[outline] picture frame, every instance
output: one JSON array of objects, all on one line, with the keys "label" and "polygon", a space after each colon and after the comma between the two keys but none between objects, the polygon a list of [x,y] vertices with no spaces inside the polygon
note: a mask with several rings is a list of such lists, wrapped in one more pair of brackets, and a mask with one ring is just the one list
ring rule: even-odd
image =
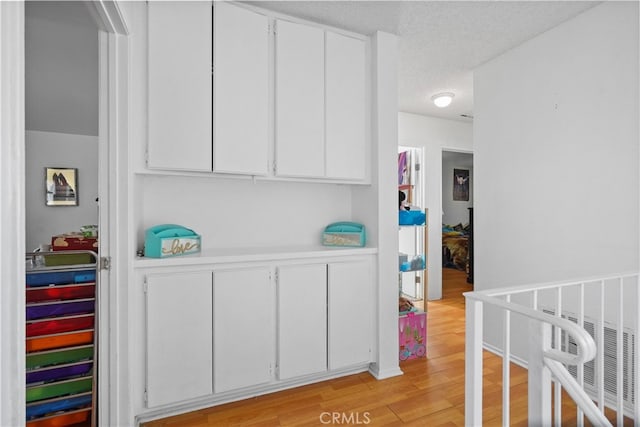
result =
[{"label": "picture frame", "polygon": [[454,169],[453,178],[453,201],[469,201],[469,169]]},{"label": "picture frame", "polygon": [[46,206],[78,206],[79,202],[78,185],[78,168],[45,167],[45,202]]}]

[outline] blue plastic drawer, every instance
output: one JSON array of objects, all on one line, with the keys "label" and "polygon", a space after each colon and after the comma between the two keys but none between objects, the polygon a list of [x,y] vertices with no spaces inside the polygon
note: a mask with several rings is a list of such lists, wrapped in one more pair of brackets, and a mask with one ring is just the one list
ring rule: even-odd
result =
[{"label": "blue plastic drawer", "polygon": [[27,420],[36,417],[40,417],[52,413],[77,409],[88,406],[92,403],[92,397],[91,393],[80,395],[61,398],[53,399],[46,401],[27,405],[26,410],[26,416]]},{"label": "blue plastic drawer", "polygon": [[76,283],[81,283],[92,282],[96,280],[96,271],[92,269],[93,270],[87,270],[54,272],[27,273],[26,278],[26,286],[41,286]]}]

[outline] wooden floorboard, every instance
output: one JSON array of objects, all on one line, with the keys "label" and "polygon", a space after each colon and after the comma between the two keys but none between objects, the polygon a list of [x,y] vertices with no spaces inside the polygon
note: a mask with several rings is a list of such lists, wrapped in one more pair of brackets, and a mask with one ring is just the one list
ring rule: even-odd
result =
[{"label": "wooden floorboard", "polygon": [[[465,317],[463,292],[472,290],[463,272],[450,269],[443,269],[443,300],[428,302],[427,341],[427,357],[399,363],[404,375],[378,381],[367,373],[362,373],[209,408],[198,411],[146,423],[145,427],[258,426],[263,427],[280,426],[357,425],[384,426],[464,426],[464,349]],[[502,359],[485,351],[484,360],[483,422],[485,426],[502,426]],[[522,368],[513,364],[510,371],[511,385],[510,425],[527,425],[527,372]],[[567,403],[563,405],[563,425],[576,425],[575,407]],[[329,422],[332,416],[337,416],[339,422]]]}]

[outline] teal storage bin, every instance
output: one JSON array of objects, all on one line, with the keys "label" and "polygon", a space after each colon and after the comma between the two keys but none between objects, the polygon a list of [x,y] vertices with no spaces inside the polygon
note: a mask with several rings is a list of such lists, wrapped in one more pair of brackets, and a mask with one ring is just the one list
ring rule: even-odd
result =
[{"label": "teal storage bin", "polygon": [[426,216],[425,212],[418,210],[413,210],[409,211],[403,210],[399,210],[399,225],[420,225],[424,224],[426,220]]},{"label": "teal storage bin", "polygon": [[344,246],[363,247],[366,243],[366,230],[363,224],[352,222],[336,222],[325,227],[322,238],[322,244],[326,246]]},{"label": "teal storage bin", "polygon": [[146,257],[161,258],[198,253],[201,249],[201,236],[196,233],[192,230],[182,226],[174,224],[163,224],[146,229],[145,238],[144,254]]}]

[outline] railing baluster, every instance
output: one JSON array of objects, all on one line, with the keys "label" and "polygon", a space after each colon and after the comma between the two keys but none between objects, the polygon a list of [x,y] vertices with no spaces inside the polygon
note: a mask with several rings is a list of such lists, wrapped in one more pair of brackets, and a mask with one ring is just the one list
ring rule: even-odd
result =
[{"label": "railing baluster", "polygon": [[[510,422],[510,342],[510,320],[511,318],[509,310],[504,310],[504,318],[503,339],[504,347],[502,365],[502,379],[503,383],[502,396],[503,403],[502,412],[502,418],[503,426],[508,427]],[[506,295],[505,301],[511,302],[511,295]]]},{"label": "railing baluster", "polygon": [[599,330],[597,336],[597,360],[596,364],[598,391],[597,390],[598,406],[603,414],[605,409],[604,384],[604,350],[605,346],[604,339],[604,326],[605,304],[605,280],[600,280],[600,306],[598,324]]},{"label": "railing baluster", "polygon": [[[634,370],[633,385],[630,396],[633,396],[634,406],[634,427],[640,427],[640,403],[638,399],[638,389],[640,382],[640,370],[637,365],[638,357],[640,353],[640,346],[638,340],[638,335],[640,332],[640,313],[636,309],[635,317],[634,340],[633,344],[634,346],[634,350],[633,354],[636,356],[633,362]],[[636,302],[634,306],[636,307],[640,307],[640,279],[637,277],[632,278],[634,285]]]},{"label": "railing baluster", "polygon": [[[582,327],[584,327],[584,323],[585,285],[584,283],[580,283],[579,288],[579,303],[578,324]],[[577,365],[577,380],[580,387],[584,388],[584,363]],[[577,405],[577,427],[583,427],[584,423],[584,418],[582,409]]]},{"label": "railing baluster", "polygon": [[623,342],[624,328],[623,324],[624,300],[623,277],[618,278],[618,284],[619,292],[617,324],[616,326],[617,330],[616,339],[617,337],[616,350],[617,357],[616,368],[616,388],[617,426],[623,427],[624,415],[623,386]]},{"label": "railing baluster", "polygon": [[[556,426],[561,426],[562,398],[562,387],[559,381],[553,381],[554,391],[554,422]],[[562,317],[562,287],[556,287],[556,316],[560,318]],[[556,327],[555,330],[555,342],[557,350],[562,350],[562,331]],[[568,351],[568,335],[565,334],[567,341],[567,347],[564,351]]]},{"label": "railing baluster", "polygon": [[465,306],[466,323],[465,332],[465,426],[482,426],[483,391],[482,377],[483,373],[483,303],[479,301],[467,298]]}]

